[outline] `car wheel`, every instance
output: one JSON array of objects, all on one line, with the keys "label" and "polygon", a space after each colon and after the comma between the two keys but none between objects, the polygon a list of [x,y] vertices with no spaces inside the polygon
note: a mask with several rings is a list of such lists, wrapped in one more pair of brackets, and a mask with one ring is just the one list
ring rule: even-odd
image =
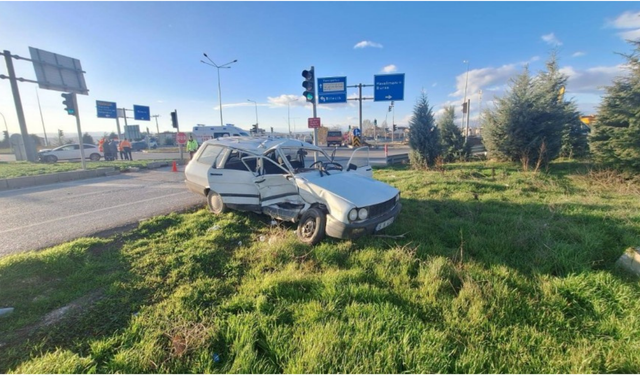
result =
[{"label": "car wheel", "polygon": [[209,210],[213,213],[217,215],[221,214],[227,211],[227,207],[222,200],[220,195],[214,191],[210,190],[207,196],[207,201]]},{"label": "car wheel", "polygon": [[52,155],[49,155],[44,158],[45,163],[46,162],[49,163],[53,163],[57,162],[58,158],[56,156]]},{"label": "car wheel", "polygon": [[300,241],[309,245],[314,245],[321,241],[325,237],[326,215],[318,207],[313,207],[303,214],[297,229],[297,235]]},{"label": "car wheel", "polygon": [[99,161],[101,156],[98,154],[94,153],[90,155],[90,160],[93,161]]}]

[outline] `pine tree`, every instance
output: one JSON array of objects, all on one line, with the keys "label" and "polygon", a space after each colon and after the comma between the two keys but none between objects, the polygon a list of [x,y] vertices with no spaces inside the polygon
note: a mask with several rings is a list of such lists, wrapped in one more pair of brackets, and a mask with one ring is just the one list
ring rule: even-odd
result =
[{"label": "pine tree", "polygon": [[628,61],[629,73],[625,76],[617,78],[612,85],[606,88],[606,95],[598,109],[597,120],[593,126],[590,141],[591,151],[596,161],[606,166],[622,171],[636,172],[640,171],[640,41],[631,41],[635,49],[630,55],[623,55]]},{"label": "pine tree", "polygon": [[465,149],[465,140],[459,128],[455,124],[455,110],[453,106],[449,106],[445,108],[445,113],[439,119],[437,122],[437,126],[440,132],[441,142],[441,152],[445,162],[450,162],[466,158],[468,154]]},{"label": "pine tree", "polygon": [[435,121],[432,110],[429,105],[426,93],[424,91],[418,99],[414,109],[414,114],[410,121],[409,144],[412,151],[411,159],[413,164],[419,168],[425,167],[428,168],[435,165],[437,159],[440,154],[440,138],[439,131],[435,124]]},{"label": "pine tree", "polygon": [[94,140],[92,136],[88,133],[84,133],[82,139],[84,144],[94,144]]}]

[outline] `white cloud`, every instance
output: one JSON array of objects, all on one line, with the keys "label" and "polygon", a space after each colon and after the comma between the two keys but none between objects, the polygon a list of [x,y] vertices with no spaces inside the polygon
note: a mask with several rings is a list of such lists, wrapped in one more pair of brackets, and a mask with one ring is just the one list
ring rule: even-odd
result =
[{"label": "white cloud", "polygon": [[617,33],[618,36],[625,40],[636,40],[640,39],[640,12],[635,12],[627,11],[622,14],[612,21],[607,21],[607,26],[617,29],[622,30],[628,30],[626,31]]},{"label": "white cloud", "polygon": [[640,39],[640,29],[635,29],[637,30],[632,30],[618,33],[617,35],[621,37],[622,39],[627,40],[636,40]]},{"label": "white cloud", "polygon": [[572,57],[581,57],[586,55],[586,53],[581,51],[578,51],[574,53],[573,52]]},{"label": "white cloud", "polygon": [[361,41],[354,46],[354,50],[355,49],[370,47],[379,48],[383,48],[382,44],[370,41]]},{"label": "white cloud", "polygon": [[553,34],[555,33],[552,33],[544,35],[540,38],[548,44],[552,46],[561,46],[563,43]]},{"label": "white cloud", "polygon": [[385,73],[392,73],[397,71],[397,67],[395,65],[391,64],[391,65],[386,66],[381,70]]},{"label": "white cloud", "polygon": [[571,94],[575,93],[590,94],[602,94],[604,90],[603,87],[611,85],[616,77],[624,75],[625,65],[619,65],[615,66],[602,66],[594,67],[583,70],[575,70],[572,66],[567,66],[560,69],[560,72],[568,75],[567,89],[567,93]]},{"label": "white cloud", "polygon": [[268,97],[268,102],[271,107],[286,107],[287,105],[291,106],[304,107],[306,104],[306,100],[301,96],[287,94],[283,94],[276,97]]},{"label": "white cloud", "polygon": [[[493,87],[501,88],[506,85],[511,77],[518,73],[519,66],[527,63],[508,64],[497,68],[485,68],[469,70],[468,74],[467,95],[478,92],[482,88],[491,91]],[[456,77],[456,91],[448,95],[450,96],[462,98],[465,92],[466,72],[464,72]]]},{"label": "white cloud", "polygon": [[640,12],[634,12],[626,11],[613,21],[608,21],[609,26],[618,29],[631,29],[640,28]]}]

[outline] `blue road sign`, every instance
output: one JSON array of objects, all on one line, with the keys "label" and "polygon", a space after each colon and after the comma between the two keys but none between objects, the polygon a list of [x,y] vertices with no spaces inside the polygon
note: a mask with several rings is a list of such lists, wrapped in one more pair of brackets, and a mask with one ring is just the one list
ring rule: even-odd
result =
[{"label": "blue road sign", "polygon": [[134,112],[134,119],[139,120],[143,120],[150,121],[150,108],[147,106],[143,106],[135,105],[133,106]]},{"label": "blue road sign", "polygon": [[400,101],[404,100],[404,91],[405,73],[397,74],[374,75],[374,101]]},{"label": "blue road sign", "polygon": [[353,135],[357,137],[360,137],[361,136],[361,132],[359,128],[354,128],[353,131]]},{"label": "blue road sign", "polygon": [[346,103],[347,99],[347,88],[346,77],[327,77],[325,78],[318,78],[318,101],[320,104],[341,103]]},{"label": "blue road sign", "polygon": [[97,117],[100,118],[116,118],[117,116],[117,111],[116,104],[115,102],[111,102],[101,101],[97,100],[96,103],[97,113]]}]

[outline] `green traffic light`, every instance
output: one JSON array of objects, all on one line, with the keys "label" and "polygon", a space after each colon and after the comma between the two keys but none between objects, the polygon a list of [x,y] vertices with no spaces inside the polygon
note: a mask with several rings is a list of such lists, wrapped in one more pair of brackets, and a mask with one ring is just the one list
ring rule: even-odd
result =
[{"label": "green traffic light", "polygon": [[311,101],[315,100],[314,99],[314,95],[313,94],[308,92],[308,93],[305,94],[306,100]]}]

